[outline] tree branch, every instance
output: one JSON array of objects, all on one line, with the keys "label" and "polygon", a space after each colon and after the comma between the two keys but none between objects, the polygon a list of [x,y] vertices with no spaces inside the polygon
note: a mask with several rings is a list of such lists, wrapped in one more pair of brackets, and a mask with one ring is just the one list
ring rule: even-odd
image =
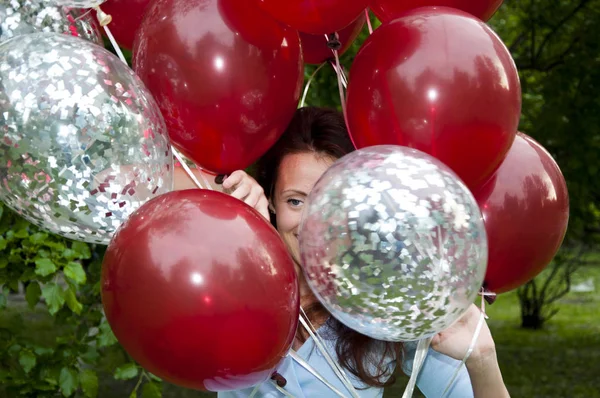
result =
[{"label": "tree branch", "polygon": [[545,37],[539,47],[537,52],[535,56],[536,59],[540,57],[543,51],[550,40],[562,27],[584,7],[591,1],[589,0],[581,0],[580,2],[571,12],[561,19]]}]

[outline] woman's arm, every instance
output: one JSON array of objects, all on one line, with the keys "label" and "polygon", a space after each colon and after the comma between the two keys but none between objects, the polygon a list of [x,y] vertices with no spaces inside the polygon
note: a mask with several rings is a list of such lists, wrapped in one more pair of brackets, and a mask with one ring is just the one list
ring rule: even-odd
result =
[{"label": "woman's arm", "polygon": [[485,357],[470,357],[467,361],[466,365],[471,381],[475,398],[483,397],[496,398],[504,398],[510,396],[505,386],[495,352],[487,354]]},{"label": "woman's arm", "polygon": [[[484,322],[473,351],[466,363],[475,398],[503,398],[510,397],[503,380],[497,359],[495,345],[487,324]],[[473,304],[467,311],[454,325],[435,336],[432,341],[431,346],[434,350],[458,360],[462,360],[468,350],[478,324],[481,318],[481,310]]]}]

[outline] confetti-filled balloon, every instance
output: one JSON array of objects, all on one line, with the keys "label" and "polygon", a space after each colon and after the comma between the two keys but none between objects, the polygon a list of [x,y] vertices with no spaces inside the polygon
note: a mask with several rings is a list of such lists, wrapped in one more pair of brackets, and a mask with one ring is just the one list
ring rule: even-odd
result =
[{"label": "confetti-filled balloon", "polygon": [[449,327],[472,303],[482,285],[487,263],[487,238],[481,214],[473,195],[451,170],[436,159],[420,151],[398,146],[375,146],[356,151],[342,158],[326,171],[309,195],[299,233],[301,257],[308,283],[315,294],[333,316],[349,327],[377,339],[391,341],[409,341],[429,337]]},{"label": "confetti-filled balloon", "polygon": [[19,35],[41,32],[48,32],[65,33],[86,39],[100,45],[102,44],[102,39],[94,13],[88,10],[74,9],[53,5],[44,0],[0,0],[0,43]]},{"label": "confetti-filled balloon", "polygon": [[112,235],[129,214],[150,198],[171,190],[173,182],[172,156],[165,126],[157,106],[143,84],[127,66],[106,50],[85,40],[57,33],[37,33],[10,40],[0,45],[0,199],[34,224],[69,238],[95,243],[108,243]]}]

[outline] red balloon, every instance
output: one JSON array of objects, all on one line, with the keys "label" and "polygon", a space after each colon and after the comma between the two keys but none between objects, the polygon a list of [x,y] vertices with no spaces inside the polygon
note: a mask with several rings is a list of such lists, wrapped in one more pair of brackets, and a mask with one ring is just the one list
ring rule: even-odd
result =
[{"label": "red balloon", "polygon": [[132,50],[136,33],[141,25],[144,14],[151,0],[109,0],[102,4],[102,10],[112,16],[112,21],[108,26],[115,39],[120,46]]},{"label": "red balloon", "polygon": [[[314,35],[300,32],[301,47],[303,52],[304,62],[308,64],[319,64],[334,57],[332,51],[327,44],[328,41],[324,35]],[[356,20],[338,33],[340,44],[341,42],[341,47],[338,51],[338,55],[342,55],[351,45],[361,32],[366,21],[365,15],[361,14]]]},{"label": "red balloon", "polygon": [[524,284],[540,273],[550,262],[560,247],[567,229],[569,213],[569,199],[566,183],[558,166],[549,153],[539,143],[519,132],[506,158],[492,178],[474,192],[483,214],[489,243],[489,262],[484,284],[487,289],[496,293],[506,292]]},{"label": "red balloon", "polygon": [[330,34],[341,30],[350,24],[367,8],[368,0],[259,0],[262,8],[269,12],[274,18],[302,32],[318,35],[319,34]]},{"label": "red balloon", "polygon": [[293,262],[278,234],[256,211],[237,199],[215,191],[189,190],[168,193],[146,203],[119,229],[110,244],[104,259],[102,274],[102,300],[109,324],[123,347],[144,368],[167,381],[187,388],[216,391],[244,388],[264,381],[287,353],[294,339],[299,313],[299,292]]},{"label": "red balloon", "polygon": [[242,0],[157,0],[152,3],[145,16],[134,49],[134,69],[154,95],[165,118],[172,142],[185,155],[204,168],[214,172],[225,174],[250,166],[272,146],[284,131],[296,109],[303,82],[303,64],[298,33],[279,24],[262,11],[254,1]]},{"label": "red balloon", "polygon": [[518,126],[521,107],[521,92],[517,69],[507,48],[486,24],[463,12],[449,8],[421,8],[378,28],[367,40],[357,55],[351,68],[347,96],[348,123],[351,134],[358,148],[384,144],[393,144],[416,148],[441,160],[456,172],[470,188],[475,187],[489,177],[501,162],[512,143]]},{"label": "red balloon", "polygon": [[374,12],[378,19],[383,22],[387,22],[397,18],[403,13],[419,7],[432,6],[440,6],[456,8],[469,13],[478,18],[484,21],[489,20],[502,4],[504,0],[371,0],[370,9]]}]

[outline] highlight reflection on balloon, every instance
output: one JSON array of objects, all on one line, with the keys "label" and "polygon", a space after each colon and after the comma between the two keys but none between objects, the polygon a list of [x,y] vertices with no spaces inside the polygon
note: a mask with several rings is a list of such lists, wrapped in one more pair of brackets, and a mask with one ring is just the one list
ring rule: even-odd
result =
[{"label": "highlight reflection on balloon", "polygon": [[107,244],[119,225],[136,209],[148,199],[171,190],[173,183],[173,164],[168,135],[158,108],[151,96],[134,73],[115,56],[103,48],[85,40],[57,33],[36,33],[11,40],[0,45],[0,161],[0,199],[34,224],[68,238],[94,243]]},{"label": "highlight reflection on balloon", "polygon": [[485,274],[487,258],[487,242],[482,217],[474,197],[454,173],[439,161],[422,152],[399,146],[374,146],[356,151],[342,158],[329,168],[312,190],[306,203],[299,234],[301,257],[308,283],[314,293],[332,315],[352,329],[377,339],[392,341],[417,340],[432,336],[450,326],[472,303],[480,288]]}]

